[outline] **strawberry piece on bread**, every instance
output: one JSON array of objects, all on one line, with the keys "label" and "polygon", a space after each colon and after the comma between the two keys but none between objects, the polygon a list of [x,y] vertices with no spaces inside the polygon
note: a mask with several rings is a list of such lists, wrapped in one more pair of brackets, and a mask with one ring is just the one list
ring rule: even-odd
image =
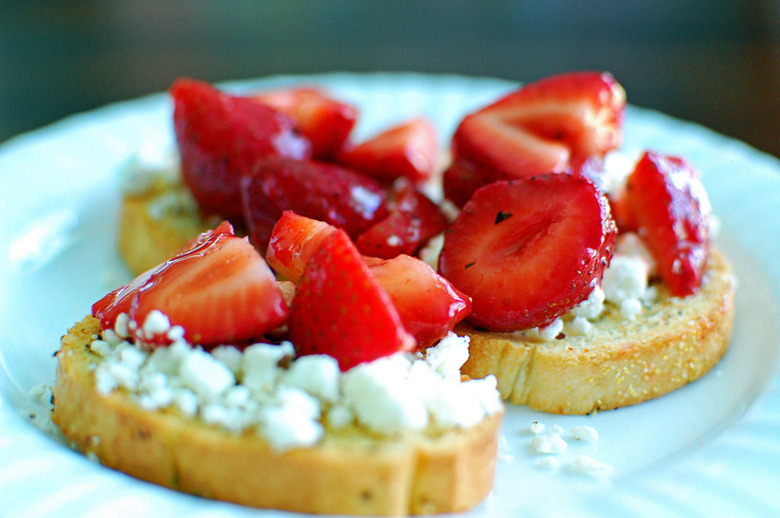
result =
[{"label": "strawberry piece on bread", "polygon": [[93,305],[92,312],[105,329],[114,329],[119,315],[125,313],[129,316],[128,331],[137,339],[148,345],[165,345],[171,342],[166,329],[151,329],[144,325],[151,312],[157,309],[167,317],[171,326],[182,326],[187,341],[199,344],[207,348],[221,344],[235,343],[260,337],[276,328],[286,320],[289,310],[274,275],[263,258],[246,238],[236,237],[229,223],[223,222],[219,227],[202,235],[187,249],[126,285],[109,294]]},{"label": "strawberry piece on bread", "polygon": [[301,215],[326,222],[343,229],[353,238],[387,214],[386,200],[387,192],[378,182],[347,167],[315,160],[300,160],[278,157],[270,157],[259,162],[253,172],[241,179],[240,192],[244,216],[252,242],[260,249],[265,249],[274,225],[286,210],[291,210]]},{"label": "strawberry piece on bread", "polygon": [[682,296],[693,294],[700,286],[707,261],[709,246],[709,229],[708,224],[710,207],[708,198],[697,171],[684,159],[649,151],[643,154],[628,179],[621,202],[638,228],[639,234],[647,245],[657,263],[659,274],[673,295]]},{"label": "strawberry piece on bread", "polygon": [[391,259],[365,258],[371,271],[390,296],[399,314],[405,329],[414,336],[420,346],[427,346],[446,336],[463,319],[471,312],[471,299],[456,288],[426,263],[417,258],[402,254]]},{"label": "strawberry piece on bread", "polygon": [[342,370],[401,351],[411,351],[417,343],[414,337],[405,330],[397,310],[387,292],[372,273],[359,252],[344,230],[339,229],[326,237],[312,256],[300,281],[292,306],[288,323],[290,339],[299,355],[326,354],[336,358]]},{"label": "strawberry piece on bread", "polygon": [[469,197],[474,188],[492,181],[526,177],[552,172],[570,172],[578,170],[587,159],[603,156],[620,145],[622,137],[622,118],[626,99],[624,90],[610,74],[597,72],[578,72],[553,76],[524,86],[482,109],[464,117],[452,138],[453,163],[444,176],[444,190],[449,199],[460,205]]},{"label": "strawberry piece on bread", "polygon": [[529,178],[492,183],[477,190],[446,233],[443,248],[439,260],[439,270],[455,286],[474,300],[469,321],[477,326],[497,331],[508,331],[545,326],[587,298],[595,285],[600,280],[613,252],[616,231],[607,200],[589,180],[581,176],[552,173]]},{"label": "strawberry piece on bread", "polygon": [[394,126],[367,140],[358,144],[345,147],[339,155],[339,162],[346,164],[382,181],[389,182],[404,177],[415,183],[421,183],[432,177],[438,163],[440,153],[436,128],[427,118],[417,117]]},{"label": "strawberry piece on bread", "polygon": [[285,114],[249,98],[221,92],[208,83],[189,79],[179,79],[173,83],[170,93],[174,103],[174,128],[181,159],[182,177],[204,214],[214,214],[237,223],[242,215],[239,191],[239,179],[253,169],[258,159],[268,156],[281,156],[299,159],[311,156],[311,143],[297,134],[293,120]]},{"label": "strawberry piece on bread", "polygon": [[325,238],[337,228],[325,222],[299,215],[292,211],[286,210],[273,227],[266,253],[266,259],[270,267],[282,278],[295,283],[299,281],[311,257]]},{"label": "strawberry piece on bread", "polygon": [[297,130],[311,142],[313,157],[322,160],[330,160],[335,159],[347,140],[357,120],[358,110],[352,105],[333,99],[317,88],[309,87],[298,87],[294,88],[267,91],[252,95],[253,99],[284,113],[294,120]]},{"label": "strawberry piece on bread", "polygon": [[389,214],[356,237],[356,244],[363,255],[389,259],[400,254],[413,255],[433,237],[444,231],[449,225],[449,221],[439,206],[408,181],[398,180],[388,202]]}]

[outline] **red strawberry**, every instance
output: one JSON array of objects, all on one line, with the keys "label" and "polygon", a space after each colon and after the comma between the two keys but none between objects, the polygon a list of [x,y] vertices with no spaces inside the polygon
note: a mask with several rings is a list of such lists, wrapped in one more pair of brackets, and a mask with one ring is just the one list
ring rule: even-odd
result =
[{"label": "red strawberry", "polygon": [[405,329],[415,337],[419,345],[424,346],[429,345],[446,336],[454,326],[468,315],[471,309],[471,300],[444,278],[436,273],[428,264],[416,258],[405,255],[399,255],[391,259],[385,260],[374,258],[365,258],[372,272],[389,295],[397,309]]},{"label": "red strawberry", "polygon": [[[452,143],[454,167],[478,172],[485,177],[485,182],[531,176],[551,172],[564,172],[570,169],[578,169],[584,161],[593,156],[602,157],[609,151],[618,147],[621,141],[622,117],[625,104],[625,91],[609,74],[594,72],[579,72],[550,77],[524,86],[462,120],[453,137]],[[445,174],[445,192],[462,190],[447,186]],[[450,181],[459,179],[463,174],[450,174]],[[457,199],[468,198],[461,193]]]},{"label": "red strawberry", "polygon": [[389,296],[371,272],[358,251],[345,232],[339,229],[324,239],[320,248],[315,252],[307,266],[293,301],[289,322],[289,336],[299,355],[318,354],[327,354],[337,359],[342,370],[398,352],[412,350],[416,340],[404,329],[398,313]]},{"label": "red strawberry", "polygon": [[324,222],[302,216],[290,211],[284,211],[282,215],[273,228],[266,254],[266,259],[270,267],[280,276],[287,280],[297,283],[310,259],[325,238],[337,228]]},{"label": "red strawberry", "polygon": [[174,117],[174,127],[181,158],[183,179],[197,201],[202,212],[214,215],[240,222],[241,212],[238,183],[240,177],[248,173],[254,166],[258,159],[269,155],[302,158],[311,156],[310,143],[295,132],[293,121],[287,116],[267,106],[247,98],[223,93],[206,83],[188,79],[179,79],[171,86],[170,93],[175,104]]},{"label": "red strawberry", "polygon": [[389,209],[390,214],[376,223],[358,236],[356,242],[358,249],[365,255],[390,259],[400,254],[413,255],[433,237],[446,229],[449,223],[446,217],[439,207],[409,182],[403,182],[399,184]]},{"label": "red strawberry", "polygon": [[247,239],[236,237],[229,224],[224,223],[216,229],[203,234],[190,249],[184,251],[141,276],[130,284],[110,294],[93,305],[93,315],[101,320],[104,327],[112,328],[120,312],[129,314],[131,330],[136,338],[151,344],[163,345],[171,342],[166,336],[157,334],[147,335],[143,328],[146,318],[152,310],[159,310],[169,318],[171,326],[182,326],[186,340],[207,347],[259,338],[284,322],[288,314],[288,308],[271,270]]},{"label": "red strawberry", "polygon": [[318,89],[309,87],[299,87],[287,89],[262,92],[253,96],[253,98],[286,114],[294,120],[300,133],[311,142],[313,157],[325,160],[334,159],[349,136],[357,120],[358,112],[356,108],[350,105],[331,98]]},{"label": "red strawberry", "polygon": [[638,224],[628,204],[628,201],[624,191],[622,192],[610,193],[608,196],[612,214],[619,232],[638,232]]},{"label": "red strawberry", "polygon": [[429,120],[419,117],[397,125],[355,146],[344,149],[339,157],[339,161],[362,171],[371,176],[381,180],[390,182],[401,177],[405,177],[417,183],[424,182],[432,176],[438,164],[439,148],[436,129]]},{"label": "red strawberry", "polygon": [[489,176],[481,169],[476,165],[464,159],[460,159],[452,162],[448,168],[444,171],[442,180],[444,197],[452,202],[458,207],[462,207],[479,187],[490,183]]},{"label": "red strawberry", "polygon": [[267,247],[273,226],[285,210],[291,210],[301,215],[328,223],[346,230],[350,236],[356,236],[387,213],[385,190],[374,180],[342,166],[311,160],[296,160],[274,157],[260,161],[256,169],[242,179],[240,187],[242,208],[252,241],[262,251]]},{"label": "red strawberry", "polygon": [[462,292],[472,297],[472,312],[469,318],[475,325],[498,331],[509,331],[546,325],[588,297],[595,283],[599,281],[611,257],[616,232],[607,201],[586,177],[563,174],[548,174],[526,179],[495,182],[477,190],[445,235],[445,239],[439,262],[440,272]]},{"label": "red strawberry", "polygon": [[640,236],[644,239],[657,263],[660,276],[674,295],[683,296],[694,293],[700,285],[708,255],[709,239],[708,220],[710,207],[707,195],[696,170],[683,159],[647,151],[639,161],[628,179],[624,196],[625,203],[638,227]]}]

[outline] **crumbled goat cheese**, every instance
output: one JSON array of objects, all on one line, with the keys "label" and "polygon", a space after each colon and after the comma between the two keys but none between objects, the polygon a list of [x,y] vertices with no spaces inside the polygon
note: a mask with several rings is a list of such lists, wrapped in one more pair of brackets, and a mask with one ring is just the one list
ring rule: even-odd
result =
[{"label": "crumbled goat cheese", "polygon": [[606,300],[618,305],[625,299],[640,299],[647,288],[648,283],[649,265],[645,260],[639,257],[616,254],[612,258],[609,268],[605,269],[602,286]]},{"label": "crumbled goat cheese", "polygon": [[407,370],[393,357],[387,357],[356,366],[344,374],[342,388],[347,403],[355,411],[358,422],[373,430],[391,434],[407,430],[419,430],[428,426],[428,413],[423,402],[411,385],[404,382]]},{"label": "crumbled goat cheese", "polygon": [[183,361],[180,368],[180,372],[184,385],[190,388],[197,394],[208,401],[216,398],[235,383],[235,378],[231,370],[208,353],[201,350],[196,350]]},{"label": "crumbled goat cheese", "polygon": [[[292,344],[254,344],[241,351],[231,346],[220,346],[209,352],[185,342],[181,334],[168,347],[159,347],[150,352],[125,340],[123,324],[118,331],[106,331],[92,342],[91,349],[101,360],[95,362],[94,373],[97,390],[104,395],[120,388],[129,391],[139,406],[151,410],[173,407],[183,414],[236,433],[253,428],[275,449],[280,450],[315,444],[324,434],[324,423],[336,428],[356,423],[376,433],[391,435],[409,430],[421,430],[433,423],[447,427],[468,427],[503,409],[495,377],[460,382],[460,369],[468,357],[468,339],[451,333],[424,354],[398,353],[341,372],[335,359],[324,355],[296,357]],[[154,336],[161,332],[170,335],[173,329],[165,316],[161,314],[147,319],[139,334]]]},{"label": "crumbled goat cheese", "polygon": [[559,318],[548,325],[537,330],[542,339],[549,341],[555,339],[563,330],[564,326],[564,322]]},{"label": "crumbled goat cheese", "polygon": [[566,466],[571,473],[581,475],[601,476],[611,472],[611,467],[584,454],[575,454],[568,457],[564,456],[568,448],[568,444],[564,436],[574,440],[590,443],[597,442],[599,435],[595,428],[585,425],[573,426],[567,431],[559,425],[555,425],[548,431],[544,424],[534,420],[529,427],[528,430],[532,436],[530,443],[531,449],[544,457],[536,461],[536,465],[541,468],[550,469],[556,469],[560,466]]},{"label": "crumbled goat cheese", "polygon": [[586,318],[582,316],[576,316],[567,324],[566,329],[568,334],[575,335],[587,335],[592,327],[592,323]]},{"label": "crumbled goat cheese", "polygon": [[531,444],[533,448],[537,453],[546,454],[560,454],[566,451],[567,447],[567,444],[557,432],[549,432],[551,433],[541,434],[534,437]]},{"label": "crumbled goat cheese", "polygon": [[284,374],[281,380],[282,384],[299,388],[310,394],[330,403],[335,402],[339,395],[339,379],[340,373],[338,362],[332,357],[325,355],[311,355],[298,358]]},{"label": "crumbled goat cheese", "polygon": [[575,316],[580,316],[589,319],[594,319],[601,315],[604,309],[605,293],[601,286],[595,285],[591,291],[587,299],[586,299],[580,303],[571,310],[571,314]]},{"label": "crumbled goat cheese", "polygon": [[589,442],[595,442],[598,438],[598,433],[596,429],[590,426],[580,425],[580,426],[571,427],[570,431],[576,440],[581,440]]},{"label": "crumbled goat cheese", "polygon": [[577,455],[568,460],[568,465],[571,472],[578,475],[589,475],[594,476],[605,475],[611,472],[611,466],[600,462],[586,455]]}]

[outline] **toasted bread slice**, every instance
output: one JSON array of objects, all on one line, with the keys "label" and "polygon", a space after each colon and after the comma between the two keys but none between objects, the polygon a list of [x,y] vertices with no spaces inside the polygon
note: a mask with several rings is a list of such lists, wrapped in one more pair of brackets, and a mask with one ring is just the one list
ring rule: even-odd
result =
[{"label": "toasted bread slice", "polygon": [[200,217],[195,201],[181,183],[170,184],[163,182],[158,182],[150,188],[124,193],[120,210],[118,245],[121,256],[133,274],[137,275],[163,262],[174,255],[191,239],[210,228],[210,224],[219,222],[207,222]]},{"label": "toasted bread slice", "polygon": [[502,397],[515,404],[527,405],[532,409],[561,414],[583,414],[635,404],[667,393],[701,377],[717,363],[727,349],[732,330],[736,281],[726,260],[716,249],[712,249],[703,283],[696,294],[682,298],[670,296],[664,285],[657,285],[658,298],[633,321],[625,320],[614,307],[608,307],[586,335],[564,336],[548,341],[531,332],[502,333],[479,330],[467,324],[460,324],[454,331],[470,336],[469,359],[462,369],[465,374],[475,377],[495,374]]},{"label": "toasted bread slice", "polygon": [[473,427],[464,429],[430,430],[391,437],[377,436],[353,426],[335,430],[327,429],[323,440],[313,447],[276,452],[258,435],[252,432],[232,433],[171,410],[150,411],[143,409],[122,389],[102,395],[95,386],[94,366],[102,358],[90,351],[89,344],[101,331],[98,320],[88,316],[72,328],[62,341],[54,390],[53,418],[67,440],[80,450],[98,459],[102,464],[147,481],[192,494],[251,506],[300,512],[363,515],[397,515],[454,512],[470,509],[483,500],[492,488],[496,460],[500,413],[492,415]]}]

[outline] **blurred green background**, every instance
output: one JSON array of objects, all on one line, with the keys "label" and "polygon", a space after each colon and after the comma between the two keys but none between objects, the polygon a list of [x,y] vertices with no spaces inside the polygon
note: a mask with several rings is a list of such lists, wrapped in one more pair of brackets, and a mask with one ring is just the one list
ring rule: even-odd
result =
[{"label": "blurred green background", "polygon": [[627,90],[630,103],[659,110],[681,118],[698,122],[780,157],[780,0],[586,1],[410,1],[293,1],[120,0],[55,2],[2,0],[0,5],[0,141],[68,115],[107,103],[167,89],[174,78],[185,75],[211,81],[247,78],[275,74],[339,71],[401,70],[491,76],[526,82],[571,69],[602,69],[611,71]]}]

